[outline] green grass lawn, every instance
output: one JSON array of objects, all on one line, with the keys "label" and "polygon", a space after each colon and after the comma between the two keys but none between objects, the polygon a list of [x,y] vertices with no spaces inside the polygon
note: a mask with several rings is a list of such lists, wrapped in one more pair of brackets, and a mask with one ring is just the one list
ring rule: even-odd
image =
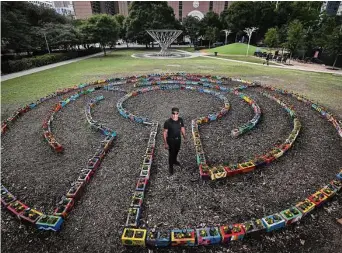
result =
[{"label": "green grass lawn", "polygon": [[[266,61],[263,59],[252,56],[236,55],[221,55],[219,53],[217,57],[220,58],[236,60],[248,62],[263,64]],[[269,65],[276,65],[276,64],[270,61],[269,60]]]},{"label": "green grass lawn", "polygon": [[97,57],[88,59],[25,76],[5,81],[1,83],[1,114],[6,117],[19,107],[55,91],[59,88],[70,87],[76,84],[117,76],[128,76],[138,74],[142,74],[162,72],[182,72],[195,73],[241,77],[251,80],[259,80],[266,84],[285,88],[306,95],[312,99],[317,100],[337,114],[342,118],[342,87],[341,76],[335,76],[331,74],[325,74],[283,69],[271,68],[250,64],[232,62],[209,58],[201,57],[186,59],[154,60],[150,59],[139,59],[131,57],[132,53],[140,52],[136,50],[121,50],[111,53],[105,57]]},{"label": "green grass lawn", "polygon": [[[214,48],[207,50],[209,52],[213,52],[211,53],[218,52],[219,54],[236,55],[246,55],[248,45],[243,43],[232,43],[234,44],[229,44],[227,45]],[[250,45],[248,55],[254,55],[255,50],[256,52],[257,47]]]},{"label": "green grass lawn", "polygon": [[193,53],[194,51],[195,53],[194,47],[186,47],[182,48],[172,48],[174,49],[181,50]]}]

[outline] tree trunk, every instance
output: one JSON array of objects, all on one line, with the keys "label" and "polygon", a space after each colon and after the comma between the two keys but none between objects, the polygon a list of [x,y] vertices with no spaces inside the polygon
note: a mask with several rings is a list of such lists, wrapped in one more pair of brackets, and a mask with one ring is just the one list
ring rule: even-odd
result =
[{"label": "tree trunk", "polygon": [[289,58],[289,65],[292,57],[292,51]]},{"label": "tree trunk", "polygon": [[210,48],[211,42],[209,40],[209,50]]},{"label": "tree trunk", "polygon": [[148,44],[146,42],[145,47],[146,45],[146,50],[148,48]]},{"label": "tree trunk", "polygon": [[106,56],[106,50],[105,45],[102,45],[103,51],[104,52],[104,56]]},{"label": "tree trunk", "polygon": [[333,65],[333,70],[334,68],[338,58],[339,54],[337,54]]}]

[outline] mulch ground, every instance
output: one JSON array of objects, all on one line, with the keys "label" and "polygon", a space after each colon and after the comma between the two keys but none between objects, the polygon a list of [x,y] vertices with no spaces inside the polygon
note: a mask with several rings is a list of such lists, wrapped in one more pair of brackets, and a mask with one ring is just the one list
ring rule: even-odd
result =
[{"label": "mulch ground", "polygon": [[[148,252],[140,248],[126,248],[121,245],[120,238],[141,161],[149,138],[149,128],[125,119],[116,111],[116,104],[123,92],[97,91],[69,104],[56,115],[52,124],[52,130],[58,140],[65,148],[64,154],[59,155],[51,151],[43,141],[41,124],[48,111],[58,100],[54,99],[25,114],[2,139],[1,161],[2,183],[23,202],[44,212],[52,213],[54,207],[76,178],[103,138],[100,133],[90,129],[85,117],[85,106],[90,99],[101,94],[106,98],[93,109],[93,118],[119,133],[112,150],[106,157],[83,196],[71,213],[60,232],[56,233],[37,230],[23,225],[4,210],[1,216],[1,236],[2,252]],[[170,228],[243,222],[254,217],[259,218],[282,210],[304,199],[334,178],[342,163],[342,143],[334,128],[316,112],[289,96],[279,96],[283,101],[294,106],[302,125],[301,131],[293,147],[282,157],[268,166],[250,173],[212,182],[203,182],[199,177],[191,131],[191,119],[220,110],[223,102],[210,95],[188,91],[173,90],[149,92],[127,100],[123,106],[135,114],[146,116],[161,123],[156,141],[156,154],[142,214],[142,224],[151,227]],[[230,131],[253,118],[253,109],[234,94],[226,94],[232,106],[227,115],[218,121],[200,127],[200,131],[203,145],[208,161],[213,164],[225,162],[240,162],[270,149],[276,144],[283,143],[292,130],[292,121],[289,115],[275,102],[259,94],[260,88],[250,88],[244,92],[253,98],[261,108],[263,115],[256,128],[237,138],[230,137]],[[233,242],[228,246],[161,249],[154,252],[339,252],[342,247],[342,227],[336,220],[342,217],[342,200],[341,194],[295,225],[256,238]],[[161,129],[173,106],[180,107],[180,116],[184,119],[189,139],[183,143],[179,157],[183,168],[176,167],[174,176],[168,176],[167,165],[168,153],[163,148]],[[134,87],[128,86],[121,87],[129,91]]]}]

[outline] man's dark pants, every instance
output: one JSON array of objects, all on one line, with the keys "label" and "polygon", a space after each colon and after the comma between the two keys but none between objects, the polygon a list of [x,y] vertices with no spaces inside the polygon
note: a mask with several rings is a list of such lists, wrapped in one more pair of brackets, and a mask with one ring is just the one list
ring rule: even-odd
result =
[{"label": "man's dark pants", "polygon": [[181,138],[179,137],[177,138],[167,138],[167,142],[169,147],[169,170],[170,174],[173,174],[173,166],[176,162],[177,160],[177,156],[180,149],[181,143]]}]

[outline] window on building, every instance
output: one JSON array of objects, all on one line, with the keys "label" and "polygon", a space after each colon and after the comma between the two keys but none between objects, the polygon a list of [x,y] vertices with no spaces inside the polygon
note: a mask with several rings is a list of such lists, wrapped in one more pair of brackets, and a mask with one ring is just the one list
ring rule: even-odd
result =
[{"label": "window on building", "polygon": [[182,1],[179,1],[179,19],[182,23]]},{"label": "window on building", "polygon": [[209,6],[209,11],[212,11],[213,9],[213,1],[210,1]]},{"label": "window on building", "polygon": [[92,1],[91,4],[92,12],[94,13],[98,13],[102,12],[99,10],[101,10],[100,6],[100,2],[98,1]]},{"label": "window on building", "polygon": [[225,1],[224,6],[225,11],[228,7],[228,1]]}]

